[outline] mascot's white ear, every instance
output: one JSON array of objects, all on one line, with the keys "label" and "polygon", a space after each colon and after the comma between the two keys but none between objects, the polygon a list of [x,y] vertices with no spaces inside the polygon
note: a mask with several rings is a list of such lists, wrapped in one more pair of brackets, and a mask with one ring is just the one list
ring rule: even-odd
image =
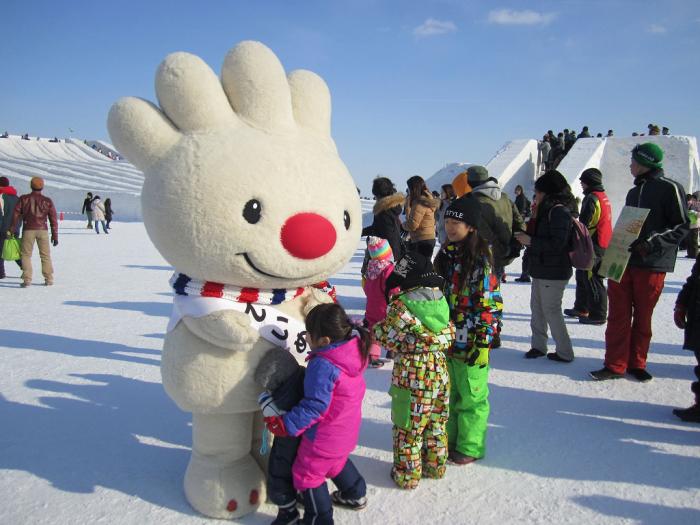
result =
[{"label": "mascot's white ear", "polygon": [[180,135],[173,125],[161,111],[153,104],[145,100],[132,97],[125,97],[118,100],[110,109],[107,125],[109,134],[117,150],[138,168],[144,171],[154,162],[162,157],[179,140]]},{"label": "mascot's white ear", "polygon": [[326,83],[319,75],[307,70],[295,70],[288,75],[288,82],[290,87],[294,117],[299,125],[312,131],[335,148],[331,135],[331,99],[330,92]]},{"label": "mascot's white ear", "polygon": [[237,115],[256,128],[272,132],[292,129],[294,124],[290,90],[284,69],[276,55],[262,43],[254,41],[244,41],[235,46],[226,56],[222,67],[221,80],[230,103]]}]

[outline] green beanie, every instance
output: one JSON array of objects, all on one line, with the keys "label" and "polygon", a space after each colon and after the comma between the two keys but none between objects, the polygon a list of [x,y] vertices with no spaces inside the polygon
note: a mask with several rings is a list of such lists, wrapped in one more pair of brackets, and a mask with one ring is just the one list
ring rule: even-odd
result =
[{"label": "green beanie", "polygon": [[661,168],[664,154],[662,149],[657,144],[649,142],[641,144],[634,147],[632,151],[632,158],[641,165],[651,168]]}]

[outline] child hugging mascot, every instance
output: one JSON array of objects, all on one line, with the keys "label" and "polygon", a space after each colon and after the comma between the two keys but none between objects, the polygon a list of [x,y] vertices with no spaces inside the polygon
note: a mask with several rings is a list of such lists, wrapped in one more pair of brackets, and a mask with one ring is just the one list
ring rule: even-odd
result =
[{"label": "child hugging mascot", "polygon": [[122,98],[113,105],[108,116],[108,130],[117,149],[146,174],[142,195],[143,218],[148,234],[160,253],[176,270],[171,282],[175,295],[173,313],[164,342],[161,370],[164,388],[182,410],[193,412],[192,453],[184,479],[185,496],[196,510],[213,518],[235,518],[253,511],[265,498],[264,462],[259,453],[264,428],[257,399],[262,390],[253,380],[257,364],[267,352],[290,351],[303,361],[306,346],[303,336],[305,314],[317,304],[334,300],[320,283],[343,267],[355,251],[361,232],[360,204],[354,183],[330,136],[331,101],[328,87],[318,75],[302,69],[286,74],[275,54],[260,42],[243,41],[225,56],[220,79],[199,57],[181,51],[167,56],[157,70],[155,83],[158,106],[138,98]]}]

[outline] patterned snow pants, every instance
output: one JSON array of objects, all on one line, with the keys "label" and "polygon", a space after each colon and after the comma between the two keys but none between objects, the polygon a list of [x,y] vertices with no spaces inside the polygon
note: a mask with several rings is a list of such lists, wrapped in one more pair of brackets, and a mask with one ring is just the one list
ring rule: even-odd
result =
[{"label": "patterned snow pants", "polygon": [[408,431],[394,425],[393,430],[393,441],[394,463],[391,476],[399,487],[407,489],[412,489],[417,487],[421,477],[440,478],[444,476],[447,457],[447,440],[446,425],[448,417],[449,403],[449,393],[448,389],[433,391],[413,390],[411,396],[411,427]]}]

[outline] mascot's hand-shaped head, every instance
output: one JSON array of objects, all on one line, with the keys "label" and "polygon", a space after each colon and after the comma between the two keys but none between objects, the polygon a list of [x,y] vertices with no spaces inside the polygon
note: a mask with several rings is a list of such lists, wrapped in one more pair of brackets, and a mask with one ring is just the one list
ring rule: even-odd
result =
[{"label": "mascot's hand-shaped head", "polygon": [[199,57],[186,53],[169,54],[158,69],[155,82],[159,107],[139,98],[120,98],[109,112],[108,129],[116,148],[146,174],[142,196],[143,218],[150,237],[165,259],[177,269],[193,278],[241,286],[265,288],[288,288],[319,282],[340,269],[355,251],[361,228],[360,204],[356,189],[330,135],[331,96],[325,82],[311,71],[297,70],[287,76],[277,57],[261,43],[246,40],[231,50],[225,58],[220,79]]}]

